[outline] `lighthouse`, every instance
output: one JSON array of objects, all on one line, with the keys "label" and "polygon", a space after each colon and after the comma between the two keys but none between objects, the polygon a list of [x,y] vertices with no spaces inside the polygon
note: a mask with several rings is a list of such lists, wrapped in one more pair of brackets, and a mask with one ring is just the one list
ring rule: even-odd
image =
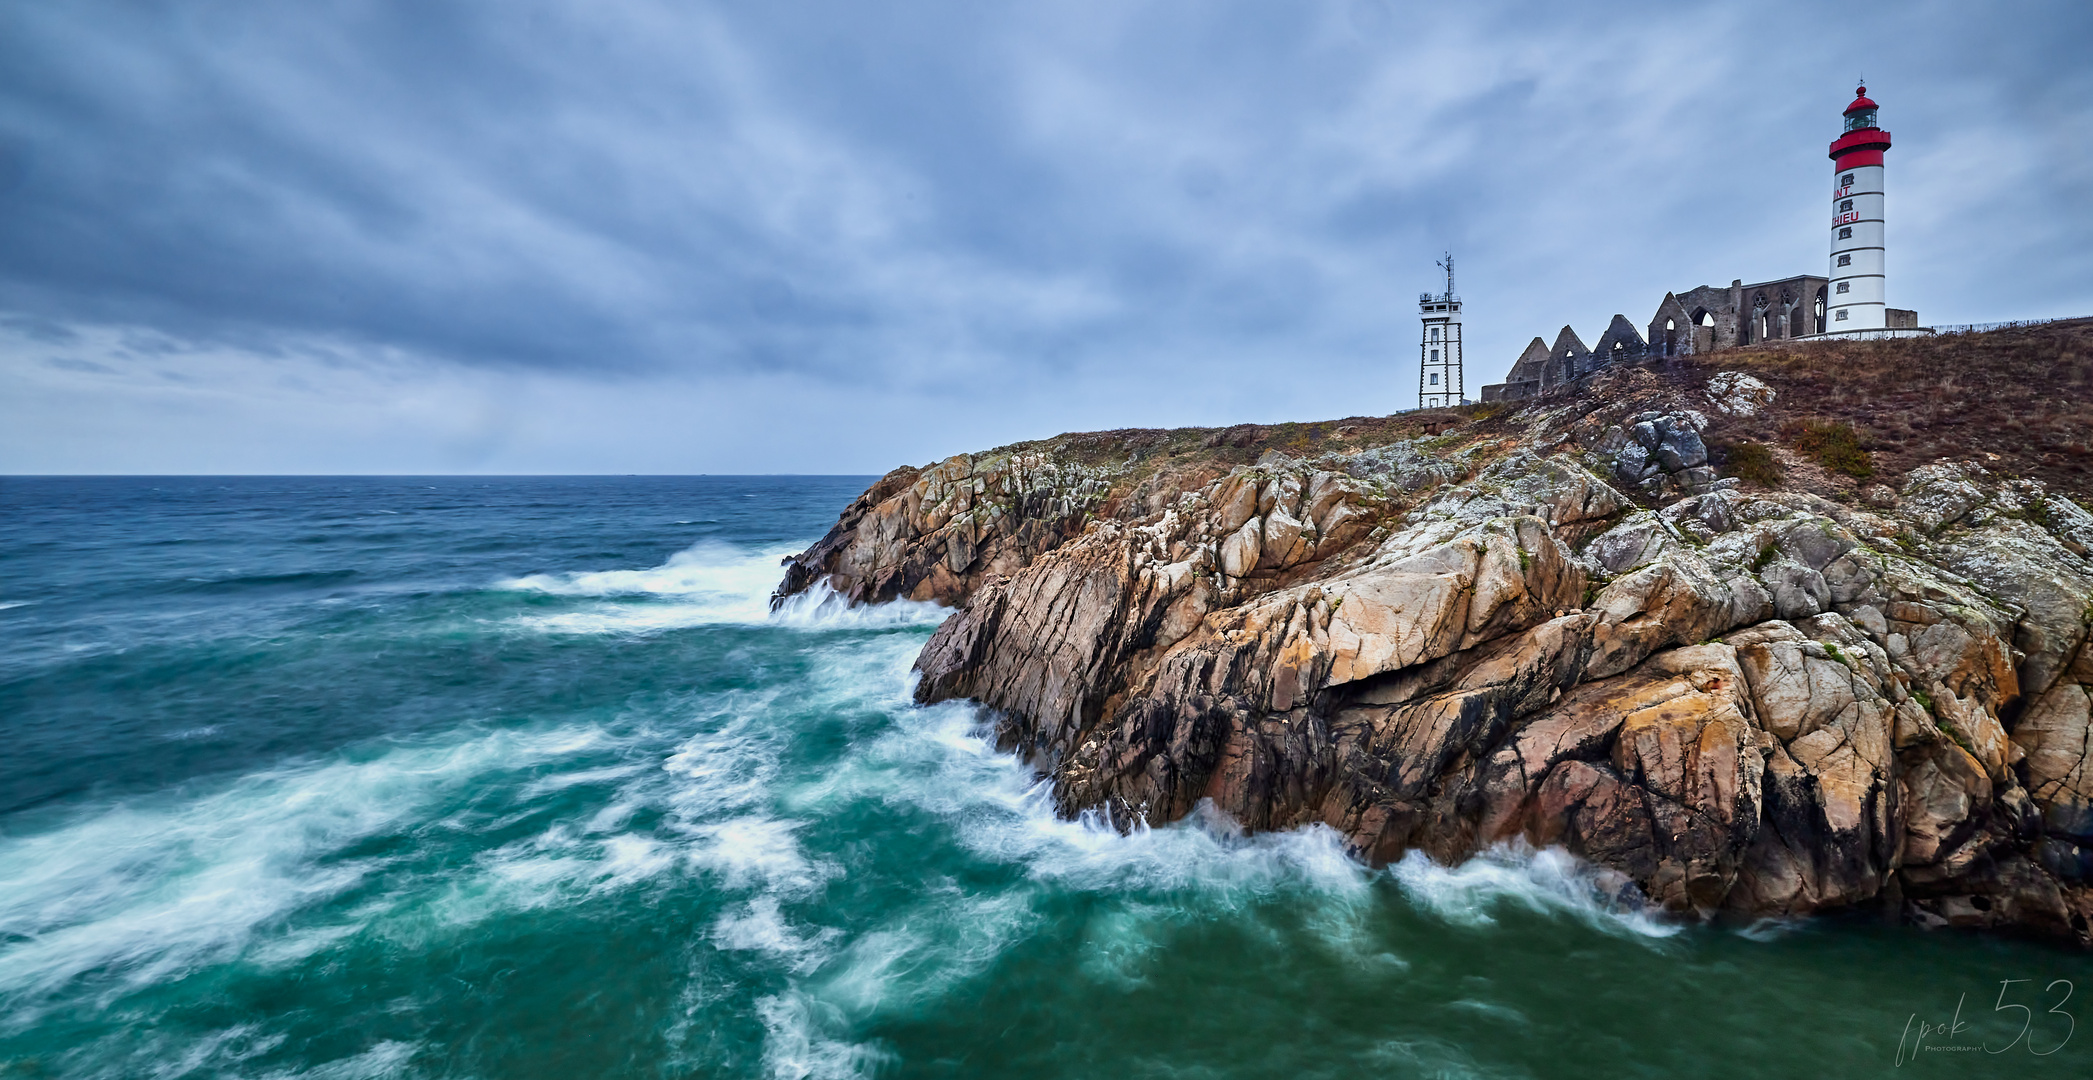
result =
[{"label": "lighthouse", "polygon": [[1450,251],[1438,265],[1445,270],[1446,291],[1442,294],[1420,293],[1420,316],[1422,323],[1420,351],[1421,366],[1418,404],[1420,408],[1455,406],[1463,403],[1464,388],[1461,353],[1461,302],[1454,288],[1454,263]]},{"label": "lighthouse", "polygon": [[1884,227],[1884,154],[1891,144],[1891,134],[1878,127],[1878,104],[1867,97],[1865,85],[1860,85],[1854,101],[1845,109],[1842,135],[1829,146],[1834,172],[1830,281],[1824,330],[1829,333],[1884,329],[1889,326],[1885,290]]}]

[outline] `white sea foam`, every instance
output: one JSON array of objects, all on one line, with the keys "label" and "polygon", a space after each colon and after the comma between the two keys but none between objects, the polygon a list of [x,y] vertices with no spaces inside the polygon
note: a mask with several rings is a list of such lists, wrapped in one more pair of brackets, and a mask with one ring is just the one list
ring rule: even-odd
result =
[{"label": "white sea foam", "polygon": [[[523,857],[504,863],[497,859],[490,864],[502,876],[539,885],[556,885],[562,890],[597,892],[624,888],[659,877],[674,867],[676,856],[669,846],[654,838],[630,833],[617,834],[598,841],[586,841],[577,836],[575,830],[560,825],[532,842]],[[548,903],[565,897],[540,894],[531,897],[532,904],[518,903],[519,907]]]},{"label": "white sea foam", "polygon": [[1507,1025],[1530,1026],[1531,1022],[1524,1014],[1515,1009],[1501,1004],[1469,998],[1462,998],[1449,1003],[1449,1007],[1470,1012]]},{"label": "white sea foam", "polygon": [[693,868],[717,874],[727,889],[740,890],[760,885],[783,895],[799,895],[812,890],[836,872],[832,866],[808,859],[795,834],[804,823],[761,815],[750,815],[721,822],[700,824],[688,830],[697,843],[686,857]]},{"label": "white sea foam", "polygon": [[1749,940],[1762,943],[1779,940],[1811,928],[1812,924],[1805,919],[1773,917],[1767,917],[1754,920],[1747,925],[1737,928],[1732,932]]},{"label": "white sea foam", "polygon": [[99,1080],[133,1080],[136,1076],[168,1080],[199,1075],[222,1075],[244,1063],[278,1048],[286,1039],[282,1033],[266,1031],[260,1024],[235,1024],[179,1041],[160,1031],[130,1033],[107,1041],[125,1044],[114,1049],[131,1059],[111,1068],[99,1069],[90,1075]]},{"label": "white sea foam", "polygon": [[1036,889],[972,892],[949,880],[930,879],[920,887],[918,901],[874,929],[853,937],[808,988],[821,1000],[836,1006],[854,1021],[945,997],[963,981],[984,971],[1039,924],[1032,902]]},{"label": "white sea foam", "polygon": [[521,796],[525,801],[582,784],[596,784],[616,780],[623,780],[646,770],[647,766],[638,762],[616,766],[568,771],[537,778],[523,788]]},{"label": "white sea foam", "polygon": [[1085,924],[1080,965],[1087,978],[1125,992],[1138,988],[1146,981],[1146,966],[1161,948],[1162,941],[1157,931],[1172,922],[1173,912],[1165,906],[1136,900],[1129,900],[1093,914]]},{"label": "white sea foam", "polygon": [[[1374,873],[1345,855],[1339,836],[1325,827],[1250,836],[1208,807],[1184,823],[1123,833],[1093,818],[1068,821],[1055,816],[1049,793],[1022,761],[990,745],[973,706],[913,707],[907,670],[918,645],[910,638],[832,642],[794,704],[813,714],[874,707],[894,718],[888,730],[859,744],[818,777],[766,776],[774,808],[798,821],[847,816],[867,802],[909,807],[935,816],[963,847],[981,859],[1022,868],[1023,882],[986,891],[928,873],[912,887],[914,900],[846,933],[794,923],[778,900],[813,894],[813,882],[795,876],[799,846],[786,844],[783,822],[749,821],[744,843],[708,848],[707,861],[744,849],[739,877],[723,862],[721,883],[755,891],[756,898],[714,925],[715,946],[771,956],[788,973],[789,993],[766,1000],[767,1057],[773,1076],[858,1075],[879,1061],[847,1035],[878,1015],[940,999],[983,972],[1041,926],[1040,899],[1054,892],[1091,891],[1106,901],[1086,926],[1082,967],[1108,984],[1138,985],[1145,963],[1178,927],[1289,894],[1313,897],[1308,929],[1333,952],[1384,970],[1404,963],[1371,943],[1366,920],[1375,896]],[[683,776],[725,778],[732,753],[701,773],[693,765],[725,752],[725,743],[709,741],[688,749]]]},{"label": "white sea foam", "polygon": [[852,605],[825,582],[816,582],[806,590],[785,599],[770,618],[775,624],[812,629],[878,629],[907,626],[933,626],[942,622],[953,610],[932,602],[898,600],[877,604]]},{"label": "white sea foam", "polygon": [[708,540],[672,555],[665,563],[649,569],[592,571],[558,574],[534,574],[497,582],[500,588],[564,597],[620,601],[589,605],[578,611],[526,617],[523,625],[555,633],[643,633],[711,623],[756,623],[768,619],[768,596],[780,577],[780,559],[798,550],[797,546],[751,550]]},{"label": "white sea foam", "polygon": [[802,962],[811,956],[817,959],[825,955],[825,947],[842,932],[833,928],[825,928],[805,934],[799,933],[780,912],[778,896],[766,894],[753,898],[737,913],[723,915],[715,922],[711,936],[714,943],[723,950],[763,952],[785,960],[797,970],[803,970],[810,965]]},{"label": "white sea foam", "polygon": [[1108,900],[1086,927],[1081,964],[1093,977],[1125,987],[1139,985],[1147,961],[1179,926],[1236,913],[1286,895],[1312,898],[1307,930],[1333,954],[1360,966],[1401,969],[1405,962],[1374,943],[1366,924],[1375,899],[1373,872],[1345,854],[1340,836],[1323,826],[1249,836],[1206,804],[1186,820],[1163,828],[1135,827],[1125,834],[1090,815],[1071,821],[1055,815],[1048,788],[1016,757],[993,749],[969,706],[947,705],[905,713],[896,727],[800,796],[809,815],[861,798],[905,802],[944,818],[961,844],[985,860],[1023,867],[1029,885],[979,897],[927,882],[923,901],[882,930],[851,942],[807,991],[855,1018],[936,995],[982,970],[1039,925],[1034,900],[1048,892],[1087,891]]},{"label": "white sea foam", "polygon": [[[814,699],[848,696],[890,712],[896,723],[823,774],[784,790],[780,800],[797,817],[818,818],[866,801],[907,804],[945,821],[958,842],[984,860],[1022,867],[1029,886],[972,895],[936,878],[922,883],[919,900],[859,931],[815,938],[789,921],[721,924],[742,933],[777,934],[779,961],[790,966],[795,994],[771,1031],[781,1075],[851,1075],[866,1064],[846,1035],[876,1015],[946,995],[1039,927],[1036,899],[1050,892],[1085,891],[1106,900],[1085,924],[1080,964],[1091,977],[1126,989],[1140,985],[1153,955],[1186,923],[1234,916],[1275,899],[1299,898],[1302,930],[1333,959],[1383,976],[1410,968],[1374,928],[1376,907],[1389,901],[1391,880],[1411,904],[1451,923],[1485,927],[1513,906],[1592,926],[1608,934],[1654,944],[1681,928],[1644,910],[1622,880],[1555,850],[1496,849],[1451,869],[1414,855],[1383,875],[1347,855],[1340,836],[1323,826],[1249,836],[1209,806],[1168,827],[1119,830],[1093,818],[1065,821],[1054,814],[1049,790],[1021,760],[990,745],[975,708],[957,704],[912,709],[903,670],[913,646],[889,654],[877,648],[834,651],[807,688]],[[1237,924],[1251,934],[1280,934],[1276,924],[1252,917]]]},{"label": "white sea foam", "polygon": [[[1067,821],[1054,813],[1049,786],[1018,758],[993,748],[973,707],[949,704],[922,709],[897,709],[898,723],[826,776],[787,796],[797,812],[817,816],[859,799],[906,801],[950,822],[961,844],[986,859],[1022,866],[1030,880],[1057,889],[1107,893],[1131,902],[1120,919],[1121,940],[1105,949],[1126,949],[1144,919],[1172,919],[1193,908],[1207,918],[1284,893],[1315,896],[1310,929],[1345,947],[1368,945],[1362,917],[1374,900],[1376,874],[1346,852],[1340,835],[1323,825],[1250,836],[1206,802],[1184,821],[1155,829],[1139,823],[1124,832],[1090,815]],[[1533,852],[1505,846],[1448,869],[1414,854],[1391,871],[1410,898],[1453,921],[1486,923],[1495,904],[1508,901],[1659,937],[1677,932],[1676,926],[1649,916],[1616,894],[1620,882],[1558,850]],[[1365,953],[1369,962],[1402,965],[1400,958]],[[901,701],[901,686],[888,691]]]},{"label": "white sea foam", "polygon": [[823,582],[786,600],[775,613],[770,610],[770,595],[781,578],[781,559],[803,549],[800,544],[751,550],[708,540],[671,556],[665,564],[649,569],[529,575],[500,581],[496,587],[588,601],[574,610],[521,616],[517,625],[539,632],[569,634],[646,634],[704,625],[765,624],[816,630],[874,629],[936,624],[950,612],[935,604],[907,601],[853,607]]},{"label": "white sea foam", "polygon": [[[367,838],[429,824],[462,790],[504,771],[528,768],[598,748],[607,740],[599,731],[561,729],[542,733],[496,732],[449,745],[398,749],[364,762],[339,761],[253,774],[203,796],[141,800],[92,811],[48,831],[0,839],[0,962],[0,997],[17,1006],[16,1018],[26,1021],[31,1002],[80,977],[116,978],[128,986],[146,985],[249,952],[257,962],[295,959],[355,931],[356,921],[274,931],[290,914],[356,887],[383,864],[376,859],[339,857]],[[578,839],[565,857],[583,862],[567,875],[587,888],[614,885],[659,871],[670,856],[616,837]],[[497,853],[487,867],[497,881],[507,869]]]},{"label": "white sea foam", "polygon": [[699,603],[678,604],[593,604],[582,610],[554,614],[526,616],[516,619],[516,626],[538,633],[573,635],[646,635],[741,620],[723,616],[716,606]]},{"label": "white sea foam", "polygon": [[752,596],[760,592],[766,597],[778,576],[779,559],[796,551],[796,546],[753,551],[707,540],[672,555],[663,565],[643,570],[592,571],[560,574],[536,574],[500,581],[500,587],[559,595],[592,597],[634,595],[675,596],[704,595]]},{"label": "white sea foam", "polygon": [[0,601],[0,611],[29,606],[35,603],[35,601]]},{"label": "white sea foam", "polygon": [[411,1063],[419,1048],[415,1044],[396,1040],[383,1040],[358,1054],[328,1062],[314,1067],[292,1071],[273,1071],[265,1075],[262,1080],[355,1080],[389,1080],[418,1074],[418,1070],[410,1071]]},{"label": "white sea foam", "polygon": [[765,1072],[777,1080],[852,1080],[873,1075],[893,1057],[876,1046],[831,1038],[823,1032],[840,1024],[833,1007],[797,992],[759,998],[756,1010],[767,1031],[764,1053]]},{"label": "white sea foam", "polygon": [[338,848],[380,826],[392,816],[370,805],[318,813],[272,813],[262,800],[219,798],[191,813],[119,809],[51,834],[0,843],[0,878],[11,882],[0,898],[0,932],[16,941],[0,952],[0,993],[39,993],[98,967],[122,972],[133,985],[153,982],[241,948],[254,927],[309,902],[338,893],[361,880],[369,865],[350,862],[322,868],[308,865],[314,847]]},{"label": "white sea foam", "polygon": [[683,821],[703,821],[719,814],[755,805],[769,796],[775,785],[781,745],[792,733],[769,716],[784,691],[775,687],[757,691],[735,691],[716,696],[707,712],[694,719],[703,730],[685,741],[663,762],[662,770],[679,780],[668,800]]},{"label": "white sea foam", "polygon": [[993,861],[1022,864],[1033,879],[1059,888],[1092,891],[1196,892],[1225,905],[1290,888],[1362,898],[1373,876],[1346,853],[1336,832],[1320,825],[1284,832],[1248,835],[1206,804],[1187,820],[1161,829],[1137,825],[1125,834],[1092,816],[1067,821],[1055,815],[1048,787],[1016,756],[996,750],[984,736],[974,708],[953,704],[910,712],[894,729],[800,795],[810,813],[829,803],[864,798],[904,800],[952,821],[962,845]]},{"label": "white sea foam", "polygon": [[1488,926],[1496,921],[1494,914],[1507,905],[1549,915],[1570,917],[1607,932],[1644,939],[1662,939],[1679,933],[1682,926],[1653,912],[1625,876],[1590,865],[1557,847],[1535,850],[1521,842],[1498,845],[1455,867],[1443,866],[1413,850],[1390,870],[1411,900],[1449,922],[1469,926]]},{"label": "white sea foam", "polygon": [[1479,1065],[1463,1047],[1444,1038],[1425,1037],[1400,1040],[1380,1040],[1362,1055],[1359,1071],[1362,1075],[1383,1076],[1425,1076],[1455,1080],[1505,1076],[1505,1072]]}]

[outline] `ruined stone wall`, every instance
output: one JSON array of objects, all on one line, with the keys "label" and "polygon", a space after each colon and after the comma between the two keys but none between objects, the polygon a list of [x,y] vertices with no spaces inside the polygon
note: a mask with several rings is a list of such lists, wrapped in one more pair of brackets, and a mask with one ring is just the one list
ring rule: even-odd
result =
[{"label": "ruined stone wall", "polygon": [[[1769,340],[1785,340],[1821,332],[1817,305],[1830,283],[1825,277],[1802,275],[1749,285],[1737,278],[1728,287],[1702,286],[1679,293],[1667,293],[1650,322],[1646,339],[1618,313],[1595,345],[1587,351],[1570,327],[1564,327],[1542,362],[1536,360],[1537,337],[1519,359],[1504,382],[1483,387],[1483,401],[1512,400],[1549,391],[1567,381],[1580,379],[1615,362],[1630,362],[1696,354]],[[1917,326],[1916,312],[1894,311],[1890,326]],[[1668,344],[1664,323],[1673,322]],[[1567,348],[1569,365],[1563,365]]]}]

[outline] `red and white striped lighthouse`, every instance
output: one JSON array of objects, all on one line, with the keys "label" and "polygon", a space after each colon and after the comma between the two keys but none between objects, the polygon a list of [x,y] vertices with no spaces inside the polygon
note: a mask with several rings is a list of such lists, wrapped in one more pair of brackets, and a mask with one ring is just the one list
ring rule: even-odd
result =
[{"label": "red and white striped lighthouse", "polygon": [[1877,126],[1878,104],[1867,97],[1864,84],[1844,113],[1843,133],[1829,148],[1835,171],[1832,224],[1830,282],[1824,330],[1830,333],[1884,329],[1888,325],[1885,286],[1884,231],[1884,154],[1891,144],[1891,135]]}]

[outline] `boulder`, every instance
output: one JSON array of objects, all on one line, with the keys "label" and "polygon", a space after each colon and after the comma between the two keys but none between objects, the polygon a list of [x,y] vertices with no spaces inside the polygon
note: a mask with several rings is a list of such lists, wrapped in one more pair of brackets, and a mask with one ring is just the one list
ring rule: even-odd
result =
[{"label": "boulder", "polygon": [[1221,542],[1218,558],[1223,574],[1237,578],[1246,576],[1259,566],[1263,555],[1263,521],[1252,516]]}]

